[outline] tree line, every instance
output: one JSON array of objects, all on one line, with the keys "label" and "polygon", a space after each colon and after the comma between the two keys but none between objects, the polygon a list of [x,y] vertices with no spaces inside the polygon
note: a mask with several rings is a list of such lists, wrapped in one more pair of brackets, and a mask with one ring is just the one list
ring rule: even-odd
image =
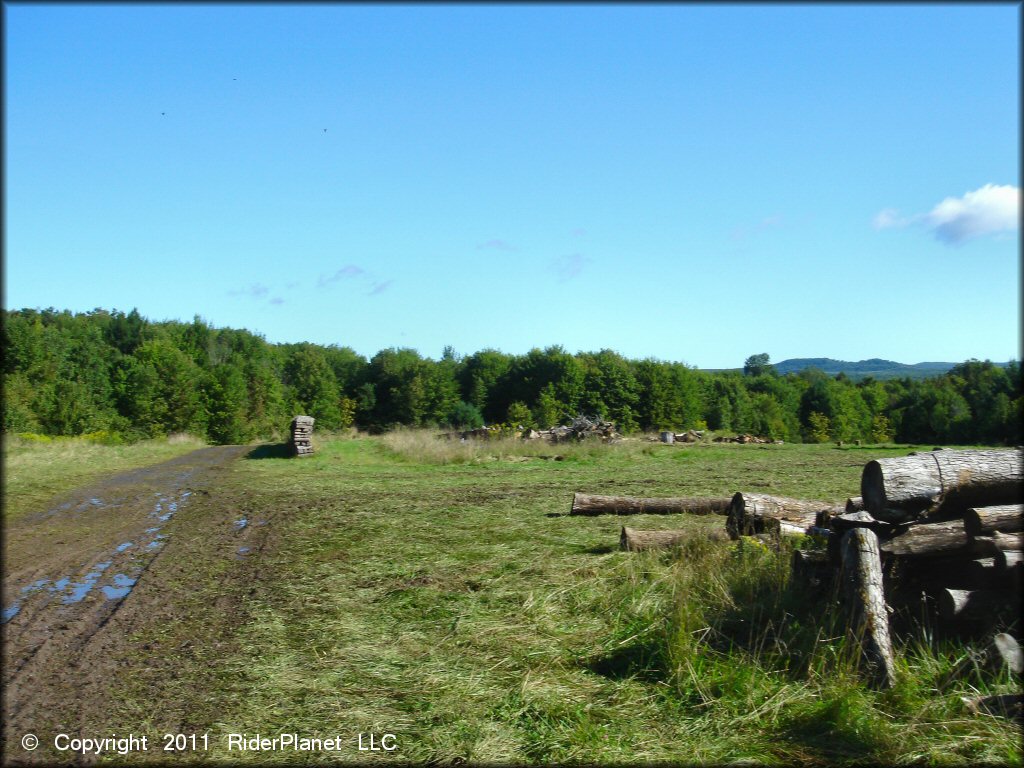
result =
[{"label": "tree line", "polygon": [[487,423],[549,428],[582,414],[614,421],[622,432],[697,429],[750,433],[791,442],[850,441],[953,444],[1020,444],[1024,403],[1019,362],[1001,368],[988,361],[968,360],[942,375],[927,379],[851,380],[842,374],[831,377],[816,369],[778,376],[765,353],[748,357],[742,372],[704,372],[679,362],[628,359],[611,350],[571,354],[558,345],[513,355],[488,348],[463,357],[448,346],[437,361],[406,348],[383,349],[368,360],[348,347],[307,343],[271,344],[250,331],[213,327],[197,316],[191,323],[146,320],[136,310],[75,313],[50,309],[5,310],[3,326],[4,362],[3,431],[71,436],[100,432],[118,439],[130,440],[188,431],[218,443],[242,443],[257,438],[280,438],[294,414],[316,417],[318,429],[331,430],[353,427],[375,432],[397,427],[473,428]]}]

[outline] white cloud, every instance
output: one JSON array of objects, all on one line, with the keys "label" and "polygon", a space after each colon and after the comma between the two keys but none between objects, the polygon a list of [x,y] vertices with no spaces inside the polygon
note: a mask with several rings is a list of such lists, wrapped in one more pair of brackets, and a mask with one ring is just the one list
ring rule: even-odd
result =
[{"label": "white cloud", "polygon": [[990,234],[1016,231],[1019,227],[1020,211],[1020,189],[1014,186],[987,184],[979,189],[965,194],[960,198],[947,197],[937,205],[924,218],[926,225],[930,227],[938,238],[949,243],[958,244],[970,239]]},{"label": "white cloud", "polygon": [[893,208],[886,208],[878,213],[873,220],[873,227],[876,229],[885,229],[904,226],[909,223],[908,219],[901,216],[898,210]]},{"label": "white cloud", "polygon": [[897,210],[892,208],[883,209],[872,219],[875,230],[904,227],[911,224],[921,224],[931,231],[939,239],[949,244],[958,245],[968,240],[987,235],[1014,232],[1018,230],[1020,215],[1020,189],[1016,186],[987,184],[979,189],[965,193],[962,197],[947,197],[939,203],[928,213],[905,217]]}]

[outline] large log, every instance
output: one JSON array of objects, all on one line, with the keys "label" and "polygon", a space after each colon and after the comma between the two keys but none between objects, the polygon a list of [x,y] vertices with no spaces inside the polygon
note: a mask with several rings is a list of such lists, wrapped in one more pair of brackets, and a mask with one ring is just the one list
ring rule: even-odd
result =
[{"label": "large log", "polygon": [[[955,555],[968,555],[972,550],[969,538],[964,530],[962,522],[918,524],[907,526],[884,538],[881,544],[881,551],[888,556],[913,557],[937,557]],[[990,554],[985,551],[978,554]]]},{"label": "large log", "polygon": [[1024,479],[1024,467],[1019,449],[997,450],[945,450],[913,454],[907,456],[874,460],[865,464],[861,481],[861,493],[866,509],[877,519],[893,522],[903,522],[925,515],[954,516],[975,505],[1011,504],[1023,501],[1021,484]]},{"label": "large log", "polygon": [[975,553],[981,556],[997,556],[996,552],[1015,552],[1024,550],[1024,532],[1004,533],[997,531],[989,535],[973,537],[972,542],[972,548]]},{"label": "large log", "polygon": [[930,592],[940,588],[969,589],[1000,589],[1006,584],[1005,571],[994,557],[971,559],[955,557],[901,558],[887,565],[886,577],[900,586],[915,586]]},{"label": "large log", "polygon": [[884,598],[882,572],[878,539],[874,532],[865,528],[853,528],[845,533],[841,541],[841,580],[844,597],[851,615],[851,629],[861,648],[862,658],[866,665],[871,683],[876,687],[885,688],[893,687],[895,680],[893,655],[889,631],[887,608]]},{"label": "large log", "polygon": [[595,495],[579,493],[574,493],[570,514],[579,515],[617,514],[621,515],[634,514],[660,514],[687,513],[701,515],[714,513],[725,514],[729,508],[730,499],[714,497],[679,497],[647,498]]},{"label": "large log", "polygon": [[[779,527],[805,530],[816,525],[820,517],[817,513],[825,509],[834,507],[827,502],[804,500],[741,492],[733,496],[728,508],[726,528],[730,538],[736,539],[743,535],[752,535],[757,533],[768,532]],[[765,523],[769,520],[778,521],[771,523]]]},{"label": "large log", "polygon": [[1024,530],[1024,504],[1011,504],[969,508],[964,515],[964,528],[970,536],[978,536],[997,532],[1010,533]]},{"label": "large log", "polygon": [[1008,613],[1015,608],[1013,593],[1007,590],[977,590],[943,589],[938,596],[939,612],[943,619],[950,621],[987,621],[992,620],[1001,613]]},{"label": "large log", "polygon": [[[620,549],[627,551],[641,551],[657,549],[668,549],[678,545],[686,539],[700,534],[691,529],[685,530],[639,530],[623,526],[620,537]],[[726,540],[726,536],[719,531],[713,531],[708,534],[709,540]]]}]

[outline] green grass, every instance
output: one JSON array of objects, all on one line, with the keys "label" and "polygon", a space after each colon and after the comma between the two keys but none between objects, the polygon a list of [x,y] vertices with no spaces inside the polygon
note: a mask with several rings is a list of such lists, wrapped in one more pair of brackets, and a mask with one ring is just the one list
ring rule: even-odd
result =
[{"label": "green grass", "polygon": [[37,509],[55,496],[116,472],[154,464],[182,455],[205,445],[204,441],[189,435],[177,435],[130,444],[106,445],[84,438],[51,438],[33,435],[23,436],[3,434],[4,500],[4,520],[12,520]]},{"label": "green grass", "polygon": [[[566,516],[573,490],[630,495],[724,495],[747,490],[839,502],[858,492],[860,471],[869,458],[907,453],[908,447],[841,450],[831,446],[665,446],[637,441],[614,446],[438,446],[409,435],[324,443],[312,458],[242,461],[234,480],[250,506],[292,510],[278,525],[277,544],[236,636],[237,651],[219,661],[224,687],[212,731],[352,737],[353,748],[340,758],[360,762],[380,757],[354,750],[357,732],[396,733],[402,759],[417,762],[635,762],[651,760],[718,763],[746,760],[783,763],[1020,762],[1019,730],[1001,721],[967,715],[960,695],[1011,690],[1009,681],[977,672],[949,683],[945,678],[964,652],[962,644],[937,647],[908,638],[899,644],[900,682],[894,691],[875,693],[863,687],[826,596],[809,595],[788,582],[788,556],[756,545],[708,542],[706,532],[723,527],[723,517],[668,516],[575,518]],[[628,554],[617,551],[618,530],[625,520],[638,527],[692,529],[693,536],[676,554]],[[230,759],[289,762],[287,753],[234,755]],[[218,745],[211,756],[230,756]]]}]

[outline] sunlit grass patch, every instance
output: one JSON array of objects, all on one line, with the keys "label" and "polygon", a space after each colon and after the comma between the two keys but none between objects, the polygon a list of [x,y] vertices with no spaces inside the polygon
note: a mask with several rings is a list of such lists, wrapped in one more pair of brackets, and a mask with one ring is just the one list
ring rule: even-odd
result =
[{"label": "sunlit grass patch", "polygon": [[[899,682],[892,692],[865,689],[828,592],[811,592],[789,580],[789,544],[776,551],[753,540],[726,543],[707,535],[725,528],[722,516],[667,515],[576,517],[567,514],[574,491],[631,495],[719,496],[747,490],[840,501],[855,491],[864,461],[886,452],[848,452],[829,446],[665,445],[639,442],[616,445],[451,444],[425,432],[322,441],[312,457],[242,460],[209,499],[233,503],[253,517],[272,513],[273,546],[265,552],[243,616],[231,616],[236,653],[223,659],[224,688],[205,692],[211,731],[351,735],[354,749],[339,756],[345,761],[396,759],[418,763],[635,763],[642,761],[721,764],[739,761],[777,763],[1020,762],[1019,731],[1005,722],[968,716],[958,698],[970,690],[1004,692],[1011,681],[981,671],[957,678],[951,673],[966,650],[912,638],[898,641]],[[685,529],[688,536],[671,552],[624,553],[617,548],[622,523],[640,528]],[[356,752],[356,733],[395,732],[401,749],[392,757]],[[210,758],[263,762],[281,755],[229,755],[218,745]],[[563,462],[516,451],[557,450]]]},{"label": "sunlit grass patch", "polygon": [[181,434],[129,444],[111,442],[106,435],[96,433],[87,436],[52,438],[45,436],[3,435],[4,489],[4,519],[13,519],[42,505],[55,496],[108,474],[164,461],[204,446],[205,442],[194,436]]}]

